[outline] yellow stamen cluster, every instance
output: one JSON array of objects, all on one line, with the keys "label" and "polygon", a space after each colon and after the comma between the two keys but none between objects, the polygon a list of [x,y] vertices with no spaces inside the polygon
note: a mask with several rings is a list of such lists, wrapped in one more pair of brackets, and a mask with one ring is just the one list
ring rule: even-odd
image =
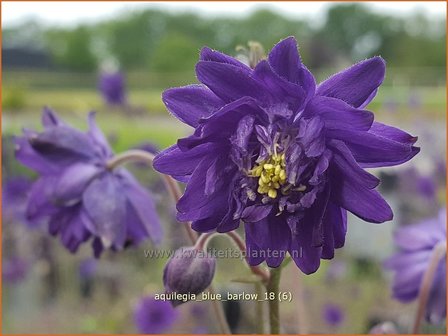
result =
[{"label": "yellow stamen cluster", "polygon": [[271,198],[276,198],[278,191],[286,182],[286,172],[285,168],[286,164],[285,159],[285,154],[279,154],[275,153],[267,159],[255,165],[249,172],[249,176],[258,177],[258,187],[257,191],[261,194],[267,194]]}]

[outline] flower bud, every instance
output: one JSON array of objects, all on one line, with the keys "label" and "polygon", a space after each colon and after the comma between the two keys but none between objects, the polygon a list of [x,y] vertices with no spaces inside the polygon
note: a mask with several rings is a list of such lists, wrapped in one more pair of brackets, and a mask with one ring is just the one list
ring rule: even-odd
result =
[{"label": "flower bud", "polygon": [[[163,280],[165,288],[167,294],[175,293],[180,294],[192,294],[196,295],[204,291],[211,283],[215,272],[216,262],[215,258],[206,253],[205,251],[196,249],[193,247],[185,247],[175,251],[173,257],[169,260],[164,269]],[[176,306],[184,302],[174,298],[170,300],[174,306]]]}]

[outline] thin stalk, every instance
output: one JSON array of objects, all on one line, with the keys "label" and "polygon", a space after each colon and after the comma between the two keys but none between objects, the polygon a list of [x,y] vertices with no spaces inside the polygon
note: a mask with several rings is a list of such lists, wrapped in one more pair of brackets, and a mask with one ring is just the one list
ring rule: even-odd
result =
[{"label": "thin stalk", "polygon": [[446,249],[447,247],[445,242],[440,242],[434,249],[430,258],[429,265],[424,274],[418,297],[418,307],[413,326],[411,334],[418,334],[420,330],[422,320],[425,314],[426,309],[429,296],[434,280],[435,275],[440,262],[445,255],[446,257]]},{"label": "thin stalk", "polygon": [[279,285],[281,276],[281,272],[282,268],[278,267],[276,268],[272,268],[270,274],[270,279],[267,285],[268,298],[270,298],[270,293],[274,293],[274,297],[273,300],[268,299],[269,305],[269,311],[270,333],[273,334],[280,334],[280,326],[279,305],[279,301],[278,297],[279,293]]},{"label": "thin stalk", "polygon": [[[117,155],[107,162],[107,168],[112,170],[118,166],[130,162],[143,162],[152,167],[155,156],[153,154],[143,150],[133,149]],[[227,322],[223,308],[222,303],[215,300],[211,302],[218,322],[220,327],[221,333],[226,334],[231,334],[230,328]],[[176,181],[168,175],[161,174],[162,177],[171,197],[176,205],[182,195],[182,193]],[[184,226],[187,232],[189,238],[194,245],[199,237],[196,232],[191,229],[191,223],[184,223]],[[211,285],[208,290],[214,294],[214,289]]]}]

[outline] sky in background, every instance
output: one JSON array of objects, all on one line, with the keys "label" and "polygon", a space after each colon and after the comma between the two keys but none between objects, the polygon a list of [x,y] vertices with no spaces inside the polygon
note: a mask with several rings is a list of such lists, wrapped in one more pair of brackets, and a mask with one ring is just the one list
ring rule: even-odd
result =
[{"label": "sky in background", "polygon": [[[79,23],[92,22],[118,16],[125,10],[140,10],[146,8],[156,8],[165,9],[173,12],[192,11],[207,16],[219,16],[223,15],[244,16],[261,7],[277,11],[286,16],[302,18],[306,17],[316,22],[320,22],[326,8],[334,2],[206,2],[125,2],[51,2],[6,2],[2,1],[2,26],[10,26],[24,21],[31,18],[37,19],[43,23],[61,25],[73,25]],[[397,15],[404,15],[414,12],[421,12],[427,15],[442,17],[446,16],[446,2],[424,2],[366,2],[376,11]]]}]

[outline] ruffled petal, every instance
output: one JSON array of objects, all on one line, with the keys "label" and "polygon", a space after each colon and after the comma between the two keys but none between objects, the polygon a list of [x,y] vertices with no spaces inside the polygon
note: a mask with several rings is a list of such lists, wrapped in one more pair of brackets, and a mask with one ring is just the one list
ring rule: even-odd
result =
[{"label": "ruffled petal", "polygon": [[53,163],[66,166],[81,160],[90,160],[96,158],[94,146],[88,135],[73,128],[61,126],[63,127],[53,127],[49,128],[43,132],[29,137],[28,139],[33,149],[44,158]]},{"label": "ruffled petal", "polygon": [[163,237],[163,231],[154,201],[150,194],[145,189],[140,186],[133,176],[125,171],[122,171],[120,175],[124,175],[123,183],[124,185],[124,192],[128,200],[130,205],[134,211],[147,234],[154,244],[159,244]]},{"label": "ruffled petal", "polygon": [[203,61],[209,61],[221,63],[229,64],[240,67],[247,70],[250,70],[250,67],[239,61],[233,57],[227,55],[218,51],[214,50],[211,49],[207,47],[203,47],[201,50],[200,55],[200,60]]},{"label": "ruffled petal", "polygon": [[155,157],[153,164],[154,169],[162,173],[172,176],[181,181],[185,181],[185,177],[190,176],[203,158],[209,154],[214,152],[218,147],[215,143],[203,143],[189,150],[181,151],[177,145],[173,145],[160,153]]},{"label": "ruffled petal", "polygon": [[358,63],[332,76],[320,84],[317,88],[316,95],[338,98],[357,108],[365,106],[374,98],[374,94],[379,86],[382,84],[385,74],[385,61],[380,57],[374,57]]},{"label": "ruffled petal", "polygon": [[329,143],[330,148],[332,149],[333,155],[333,164],[337,165],[340,171],[344,172],[352,177],[355,182],[369,189],[373,189],[379,185],[380,181],[378,178],[361,168],[355,160],[352,154],[344,142],[337,140],[331,140]]},{"label": "ruffled petal", "polygon": [[107,158],[113,154],[113,152],[104,134],[98,126],[97,126],[95,118],[96,114],[95,112],[90,112],[88,116],[88,122],[89,128],[88,133],[89,135],[97,146],[102,156]]},{"label": "ruffled petal", "polygon": [[53,176],[43,176],[38,179],[31,187],[27,205],[26,214],[27,219],[33,222],[47,216],[52,214],[57,210],[52,201],[52,197],[55,183],[57,181],[57,177]]},{"label": "ruffled petal", "polygon": [[104,246],[109,247],[113,245],[119,248],[123,247],[126,236],[126,200],[121,183],[118,181],[117,177],[110,173],[107,173],[96,179],[90,183],[83,195],[83,205],[88,216],[90,217],[92,225],[89,229],[95,235],[100,237]]},{"label": "ruffled petal", "polygon": [[377,123],[373,123],[372,129],[367,132],[357,131],[353,130],[335,131],[331,133],[331,137],[337,139],[344,141],[351,151],[354,157],[361,167],[384,167],[397,165],[408,161],[414,157],[421,149],[412,145],[416,139],[408,134],[407,142],[402,142],[406,133],[395,128],[383,125],[382,129],[387,129],[387,132],[378,132],[378,128]]},{"label": "ruffled petal", "polygon": [[223,106],[224,102],[205,86],[201,85],[191,85],[183,87],[169,89],[163,92],[162,99],[170,113],[172,114],[181,121],[193,127],[197,127],[199,119],[207,117],[215,112]]},{"label": "ruffled petal", "polygon": [[42,175],[57,174],[63,167],[54,164],[48,160],[44,158],[32,148],[28,140],[27,136],[22,137],[14,137],[15,151],[15,157],[19,162]]},{"label": "ruffled petal", "polygon": [[271,267],[278,267],[282,262],[290,245],[291,235],[289,228],[283,219],[274,216],[270,216],[258,222],[252,223],[245,223],[246,236],[250,236],[252,240],[257,244],[264,253],[264,257],[268,266]]},{"label": "ruffled petal", "polygon": [[331,198],[334,203],[344,208],[364,220],[373,223],[380,223],[391,220],[394,216],[390,207],[377,191],[370,189],[359,183],[359,181],[349,172],[342,171],[338,165],[332,165],[330,181],[331,181]]},{"label": "ruffled petal", "polygon": [[312,246],[313,222],[309,222],[305,219],[300,220],[296,218],[290,217],[287,220],[288,224],[292,231],[291,246],[290,244],[289,252],[296,265],[300,268],[300,270],[306,274],[311,274],[316,272],[320,265],[320,261],[322,252],[322,247],[318,247]]},{"label": "ruffled petal", "polygon": [[372,125],[374,118],[374,116],[372,112],[355,108],[351,106],[339,99],[322,96],[315,96],[307,105],[304,114],[305,117],[316,115],[320,116],[324,122],[327,129],[346,130],[356,130],[365,131],[369,130]]},{"label": "ruffled petal", "polygon": [[270,95],[263,85],[255,79],[253,77],[251,71],[234,65],[208,61],[199,61],[196,66],[196,72],[198,80],[208,87],[220,98],[227,103],[231,102],[243,97],[251,97],[261,102],[269,101]]},{"label": "ruffled petal", "polygon": [[57,204],[67,206],[77,202],[82,199],[82,194],[92,179],[99,174],[103,170],[99,167],[91,164],[79,162],[81,163],[76,163],[66,169],[58,179],[54,188],[53,197]]},{"label": "ruffled petal", "polygon": [[47,107],[44,107],[41,119],[42,123],[45,128],[48,128],[56,126],[61,126],[66,125],[57,115],[54,111]]}]

